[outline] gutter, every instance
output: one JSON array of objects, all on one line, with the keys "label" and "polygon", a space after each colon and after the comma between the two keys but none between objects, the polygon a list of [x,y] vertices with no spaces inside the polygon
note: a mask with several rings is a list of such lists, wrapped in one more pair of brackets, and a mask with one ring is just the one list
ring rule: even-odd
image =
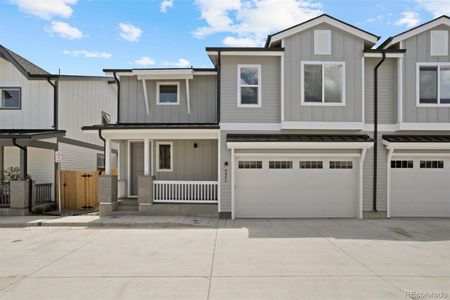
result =
[{"label": "gutter", "polygon": [[115,71],[114,70],[113,75],[114,79],[117,85],[117,118],[116,123],[120,123],[120,82]]},{"label": "gutter", "polygon": [[28,192],[28,210],[31,214],[32,212],[32,183],[31,178],[28,177],[28,162],[27,147],[17,144],[17,138],[12,138],[12,141],[14,145],[24,151],[25,155],[25,157],[23,169],[22,173],[25,175],[19,179],[23,180],[27,180],[28,182],[29,187]]},{"label": "gutter", "polygon": [[51,80],[52,77],[48,77],[47,80],[49,84],[53,87],[54,91],[54,103],[53,122],[53,126],[52,126],[56,131],[58,128],[58,95],[59,91],[58,86],[59,85],[58,80],[55,80],[55,83],[52,83]]},{"label": "gutter", "polygon": [[386,58],[386,51],[382,51],[382,59],[378,63],[374,69],[374,133],[373,131],[374,139],[374,152],[373,183],[373,212],[377,212],[377,177],[378,172],[377,161],[378,161],[377,157],[378,153],[377,149],[378,143],[378,69],[385,60]]},{"label": "gutter", "polygon": [[221,103],[220,99],[221,79],[221,50],[219,50],[218,53],[217,72],[217,102],[216,100],[217,106],[217,124],[220,124],[220,118],[221,120],[220,111],[220,107]]}]

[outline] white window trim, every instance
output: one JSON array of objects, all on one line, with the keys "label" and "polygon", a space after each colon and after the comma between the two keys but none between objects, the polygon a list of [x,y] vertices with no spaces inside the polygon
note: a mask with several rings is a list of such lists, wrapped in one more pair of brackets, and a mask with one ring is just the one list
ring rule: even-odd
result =
[{"label": "white window trim", "polygon": [[[261,92],[262,86],[261,65],[259,64],[239,64],[237,67],[237,107],[248,108],[258,108],[262,106],[262,101]],[[241,85],[240,79],[241,73],[241,68],[257,68],[258,70],[258,85]],[[258,94],[257,98],[258,102],[257,104],[242,104],[241,101],[241,87],[257,87],[258,89]]]},{"label": "white window trim", "polygon": [[[178,81],[171,82],[165,81],[160,81],[162,82],[157,82],[156,95],[156,104],[159,105],[179,105],[180,103],[180,82]],[[176,103],[164,102],[160,102],[160,86],[162,85],[176,85],[177,87],[177,101]]]},{"label": "white window trim", "polygon": [[[173,172],[173,142],[166,141],[162,141],[160,142],[156,142],[156,156],[157,172]],[[160,169],[159,152],[159,146],[161,145],[170,145],[170,169]]]},{"label": "white window trim", "polygon": [[[345,61],[301,61],[301,105],[304,106],[346,106],[346,90],[345,88],[346,84],[346,80]],[[339,103],[328,103],[324,102],[324,78],[325,80],[324,71],[324,64],[337,65],[342,65],[341,72],[341,81],[342,101]],[[304,73],[304,65],[322,65],[322,102],[305,102],[304,91],[305,93],[304,86],[304,82],[305,78]]]},{"label": "white window trim", "polygon": [[[416,63],[416,106],[419,107],[450,107],[450,103],[440,103],[441,99],[440,98],[440,70],[441,66],[445,66],[450,67],[450,63],[448,62],[443,63],[435,62],[428,62],[426,63],[422,62],[418,62],[420,63]],[[436,66],[438,70],[437,77],[437,99],[438,103],[434,104],[430,103],[420,103],[420,67],[422,67],[423,66]]]}]

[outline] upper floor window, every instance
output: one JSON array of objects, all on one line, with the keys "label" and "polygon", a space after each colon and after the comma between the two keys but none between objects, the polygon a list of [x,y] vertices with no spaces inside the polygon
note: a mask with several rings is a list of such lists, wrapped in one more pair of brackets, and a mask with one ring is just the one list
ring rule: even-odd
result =
[{"label": "upper floor window", "polygon": [[157,82],[157,94],[156,96],[157,100],[157,104],[162,105],[177,105],[180,103],[179,94],[179,82]]},{"label": "upper floor window", "polygon": [[418,64],[417,86],[418,102],[419,105],[427,106],[450,105],[450,63],[441,64],[443,63],[428,63],[426,64]]},{"label": "upper floor window", "polygon": [[345,105],[345,62],[302,62],[301,69],[303,80],[301,96],[302,105],[317,105],[340,106]]},{"label": "upper floor window", "polygon": [[0,87],[1,98],[0,101],[0,109],[21,109],[21,88],[16,88]]},{"label": "upper floor window", "polygon": [[261,65],[238,65],[238,107],[261,107]]}]

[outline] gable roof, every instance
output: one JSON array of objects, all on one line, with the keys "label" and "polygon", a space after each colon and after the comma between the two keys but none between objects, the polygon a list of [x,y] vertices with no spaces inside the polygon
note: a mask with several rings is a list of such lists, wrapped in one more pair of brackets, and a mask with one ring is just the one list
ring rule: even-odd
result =
[{"label": "gable roof", "polygon": [[52,75],[46,71],[33,63],[7,48],[0,44],[0,57],[2,57],[13,64],[23,75],[29,79],[43,79],[47,78]]},{"label": "gable roof", "polygon": [[416,35],[442,24],[450,26],[450,16],[443,15],[439,17],[420,25],[400,33],[385,40],[378,48],[385,49],[392,45]]},{"label": "gable roof", "polygon": [[321,15],[316,17],[283,30],[273,34],[268,35],[266,42],[265,47],[269,47],[274,42],[302,31],[323,23],[326,23],[345,31],[357,36],[367,41],[371,42],[375,44],[379,39],[380,37],[343,21],[326,14]]}]

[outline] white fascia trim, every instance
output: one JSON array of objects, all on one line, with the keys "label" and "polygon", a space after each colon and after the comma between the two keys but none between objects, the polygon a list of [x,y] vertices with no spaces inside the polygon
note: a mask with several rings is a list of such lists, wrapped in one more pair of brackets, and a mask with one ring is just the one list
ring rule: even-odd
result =
[{"label": "white fascia trim", "polygon": [[364,130],[364,122],[312,122],[290,121],[285,121],[281,123],[282,129],[300,129],[323,130]]},{"label": "white fascia trim", "polygon": [[109,138],[112,140],[142,140],[146,138],[153,139],[218,139],[220,130],[218,129],[146,129],[124,130],[108,130],[106,129],[101,131],[105,138]]},{"label": "white fascia trim", "polygon": [[261,130],[262,131],[280,131],[281,129],[281,123],[220,123],[220,129],[223,130],[253,130],[257,131]]},{"label": "white fascia trim", "polygon": [[428,23],[428,24],[423,25],[399,35],[392,39],[388,44],[384,46],[384,49],[386,49],[390,46],[399,42],[407,39],[421,33],[431,29],[439,25],[443,24],[449,26],[450,26],[450,20],[444,17],[442,17]]},{"label": "white fascia trim", "polygon": [[304,23],[287,30],[271,36],[270,44],[290,36],[297,33],[308,29],[318,25],[322,23],[326,23],[337,28],[366,40],[375,44],[378,40],[378,37],[374,36],[356,28],[343,23],[331,18],[327,16],[323,16]]},{"label": "white fascia trim", "polygon": [[373,146],[373,142],[227,142],[227,148],[230,149],[369,149]]},{"label": "white fascia trim", "polygon": [[338,158],[355,158],[360,157],[360,153],[322,153],[318,154],[308,153],[235,153],[235,157],[246,158],[252,157],[255,158],[272,158],[276,157],[287,158],[331,158],[329,157]]},{"label": "white fascia trim", "polygon": [[[364,57],[369,58],[380,58],[382,57],[382,53],[364,53]],[[404,56],[404,53],[386,53],[386,58],[400,58]]]},{"label": "white fascia trim", "polygon": [[403,122],[399,124],[399,129],[397,130],[405,130],[424,131],[450,131],[450,123],[405,123]]},{"label": "white fascia trim", "polygon": [[450,143],[410,143],[406,142],[400,143],[388,142],[390,141],[383,140],[383,143],[389,151],[390,149],[401,150],[449,150],[450,148]]},{"label": "white fascia trim", "polygon": [[194,73],[192,74],[197,75],[217,75],[217,72],[215,71],[194,71]]},{"label": "white fascia trim", "polygon": [[396,153],[392,156],[394,157],[397,158],[448,158],[450,157],[450,153],[427,153],[415,152],[413,153]]},{"label": "white fascia trim", "polygon": [[145,69],[147,70],[141,69],[143,70],[137,69],[133,69],[135,70],[132,70],[133,75],[137,76],[156,75],[193,75],[194,71],[191,69],[158,69],[160,70],[154,69]]},{"label": "white fascia trim", "polygon": [[[221,51],[221,56],[283,56],[285,52],[281,51]],[[207,52],[208,56],[217,56],[219,52],[215,51],[209,51]]]},{"label": "white fascia trim", "polygon": [[[378,124],[378,131],[383,132],[394,132],[399,130],[399,124]],[[363,130],[366,131],[374,131],[374,124],[364,124],[364,126]]]}]

